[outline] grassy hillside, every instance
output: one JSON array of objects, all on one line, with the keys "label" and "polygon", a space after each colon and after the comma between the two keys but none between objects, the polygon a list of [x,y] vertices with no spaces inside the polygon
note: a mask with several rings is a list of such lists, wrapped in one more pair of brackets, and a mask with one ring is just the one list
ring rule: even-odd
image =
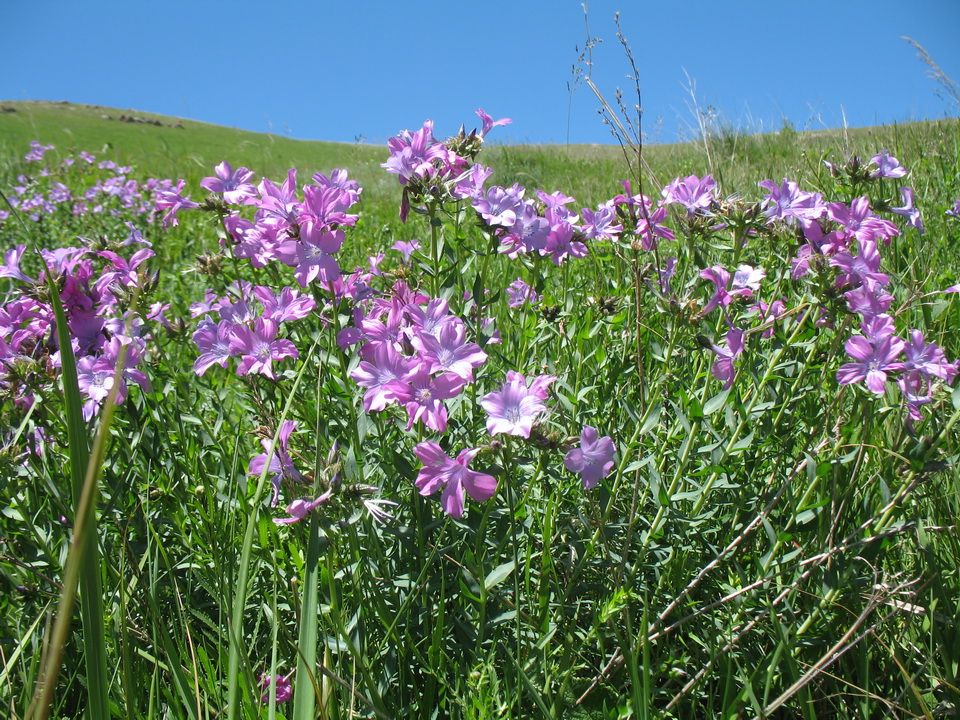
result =
[{"label": "grassy hillside", "polygon": [[[253,169],[258,175],[280,179],[291,166],[299,169],[301,177],[345,167],[366,191],[365,199],[375,206],[381,198],[393,206],[397,201],[396,181],[378,167],[389,154],[384,146],[297,140],[136,111],[56,102],[0,102],[0,158],[20,157],[32,139],[67,149],[110,152],[120,164],[135,164],[142,172],[157,176],[181,176],[194,185],[222,160]],[[738,192],[755,198],[757,177],[795,177],[810,172],[823,172],[821,157],[841,159],[857,154],[868,157],[883,148],[917,162],[956,165],[955,148],[960,126],[956,119],[872,128],[804,132],[786,131],[758,136],[743,136],[733,132],[718,132],[704,142],[646,146],[643,153],[656,178],[661,183],[679,175],[715,173],[727,193]],[[494,182],[504,186],[518,182],[525,186],[564,190],[585,205],[601,202],[620,190],[618,182],[629,174],[623,152],[616,144],[557,146],[495,146],[484,151],[484,162],[495,168]],[[119,120],[122,115],[160,122],[160,126]],[[437,128],[438,138],[455,128]]]}]

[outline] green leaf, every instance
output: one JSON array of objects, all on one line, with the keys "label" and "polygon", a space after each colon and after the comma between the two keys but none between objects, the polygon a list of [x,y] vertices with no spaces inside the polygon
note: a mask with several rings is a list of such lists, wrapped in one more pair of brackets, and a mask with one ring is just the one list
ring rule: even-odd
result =
[{"label": "green leaf", "polygon": [[703,414],[706,416],[712,415],[724,407],[730,393],[731,388],[727,388],[711,398],[703,405]]},{"label": "green leaf", "polygon": [[516,562],[512,560],[493,569],[486,577],[484,581],[484,588],[488,591],[495,587],[511,575],[516,566]]},{"label": "green leaf", "polygon": [[749,448],[753,441],[754,435],[752,431],[748,436],[736,442],[731,448],[730,453],[731,455],[739,453]]},{"label": "green leaf", "polygon": [[659,422],[663,409],[663,403],[657,403],[651,411],[647,419],[641,427],[639,432],[641,436],[650,432]]}]

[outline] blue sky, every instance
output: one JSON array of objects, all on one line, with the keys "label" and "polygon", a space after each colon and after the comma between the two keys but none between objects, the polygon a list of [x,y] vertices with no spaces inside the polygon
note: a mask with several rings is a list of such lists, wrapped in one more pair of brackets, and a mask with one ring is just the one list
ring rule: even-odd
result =
[{"label": "blue sky", "polygon": [[[580,0],[486,0],[482,2],[380,0],[344,2],[233,2],[110,0],[87,2],[5,2],[0,39],[0,100],[61,100],[153,112],[303,139],[381,143],[403,128],[418,128],[425,118],[434,118],[438,137],[454,133],[462,122],[472,127],[477,106],[515,123],[491,136],[502,142],[609,143],[613,139],[597,117],[598,101],[584,83],[571,92],[572,67],[587,38]],[[804,0],[800,2],[591,0],[588,4],[591,35],[602,40],[593,51],[593,80],[611,101],[617,85],[634,104],[628,64],[617,41],[613,17],[616,10],[638,65],[644,110],[644,128],[650,141],[668,142],[690,136],[696,123],[691,83],[700,109],[715,108],[721,123],[747,130],[777,130],[785,117],[798,129],[869,125],[956,116],[959,108],[936,94],[939,89],[902,35],[920,42],[948,75],[960,83],[960,0]]]}]

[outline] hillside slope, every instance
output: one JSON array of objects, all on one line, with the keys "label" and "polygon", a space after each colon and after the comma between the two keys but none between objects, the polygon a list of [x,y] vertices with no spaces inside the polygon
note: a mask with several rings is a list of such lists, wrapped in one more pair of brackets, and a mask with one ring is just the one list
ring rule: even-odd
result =
[{"label": "hillside slope", "polygon": [[[23,156],[30,140],[39,140],[63,150],[87,150],[102,156],[109,154],[119,163],[136,165],[142,173],[159,176],[183,177],[194,185],[222,160],[253,169],[260,176],[282,179],[288,168],[298,167],[301,179],[342,166],[365,187],[368,201],[382,195],[394,204],[399,200],[396,179],[379,168],[388,155],[386,146],[305,141],[136,111],[58,102],[26,102],[0,101],[0,157],[10,161]],[[753,137],[723,131],[705,142],[644,146],[644,155],[656,177],[653,185],[679,175],[712,173],[722,181],[725,191],[754,195],[757,180],[822,172],[822,157],[841,162],[855,154],[867,157],[884,148],[900,157],[909,165],[919,160],[956,165],[960,122],[954,119],[871,128],[798,132],[791,130]],[[491,182],[506,186],[515,182],[552,191],[561,188],[584,204],[601,202],[620,190],[619,181],[631,175],[622,150],[615,144],[600,146],[511,146],[491,144],[480,160],[496,170]],[[439,137],[454,128],[438,128]],[[645,192],[656,194],[649,185]]]}]

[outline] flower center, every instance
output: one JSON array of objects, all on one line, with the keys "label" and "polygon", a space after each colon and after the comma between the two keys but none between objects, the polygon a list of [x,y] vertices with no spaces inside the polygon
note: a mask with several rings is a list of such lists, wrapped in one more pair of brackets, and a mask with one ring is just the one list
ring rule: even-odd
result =
[{"label": "flower center", "polygon": [[269,343],[261,341],[262,342],[258,343],[255,349],[254,356],[259,360],[264,361],[268,359],[271,355],[271,349]]}]

